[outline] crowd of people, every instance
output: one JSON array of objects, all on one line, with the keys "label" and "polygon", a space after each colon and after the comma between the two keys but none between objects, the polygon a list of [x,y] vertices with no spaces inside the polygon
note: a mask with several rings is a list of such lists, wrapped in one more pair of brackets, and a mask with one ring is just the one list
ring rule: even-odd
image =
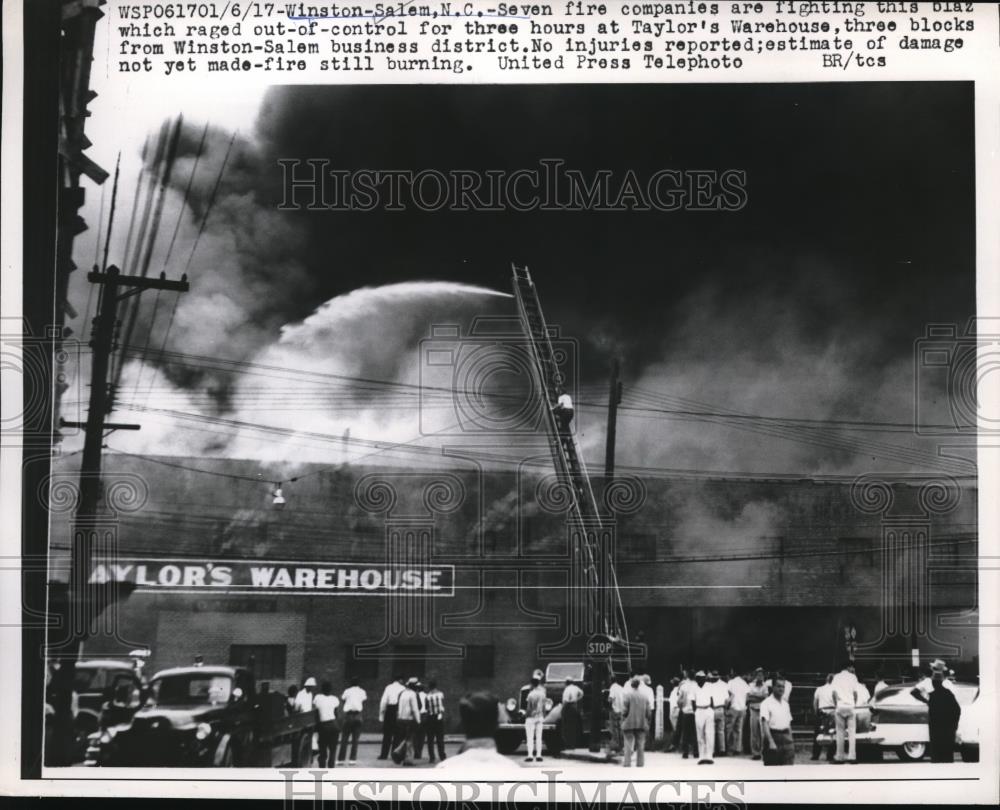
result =
[{"label": "crowd of people", "polygon": [[[716,757],[743,755],[748,745],[752,758],[768,764],[787,764],[794,759],[794,745],[792,740],[790,699],[792,684],[779,670],[768,677],[762,667],[748,673],[731,672],[723,679],[717,669],[682,671],[664,690],[664,715],[662,723],[662,746],[665,751],[678,751],[684,760],[695,756],[699,764],[713,764]],[[624,733],[631,726],[636,737],[635,747],[637,754],[646,740],[655,707],[650,677],[635,675],[626,683],[620,676],[611,687],[608,695],[612,753],[623,753],[624,765],[629,766],[632,746]],[[636,717],[635,700],[630,695],[630,691],[641,695],[649,706],[645,728]],[[642,757],[637,755],[636,765],[643,765]],[[745,739],[744,729],[748,724],[749,732]]]},{"label": "crowd of people", "polygon": [[[379,706],[379,718],[383,731],[379,760],[392,759],[396,764],[411,766],[423,757],[425,746],[431,766],[446,758],[444,744],[445,702],[443,694],[433,679],[423,682],[416,677],[406,678],[400,674],[384,689]],[[336,764],[356,765],[364,711],[368,697],[357,678],[351,678],[351,684],[339,697],[334,694],[331,683],[325,680],[317,693],[317,680],[309,676],[300,688],[295,684],[288,688],[287,703],[289,713],[318,711],[317,750],[319,767],[332,767]]]},{"label": "crowd of people", "polygon": [[317,692],[317,679],[308,676],[300,689],[296,684],[289,687],[287,695],[287,709],[289,713],[317,711],[318,723],[314,748],[318,751],[318,764],[321,768],[356,764],[367,694],[361,686],[358,678],[352,678],[349,686],[339,697],[333,693],[332,683],[324,681]]},{"label": "crowd of people", "polygon": [[[743,673],[732,670],[723,678],[718,669],[683,670],[665,686],[659,699],[648,674],[617,675],[606,692],[610,753],[621,756],[624,767],[644,766],[646,751],[656,747],[708,766],[720,757],[748,755],[766,765],[792,765],[796,760],[791,707],[792,682],[779,670],[769,674],[762,667]],[[383,734],[378,759],[412,767],[426,755],[429,765],[444,763],[445,697],[434,681],[398,675],[384,688],[377,712]],[[287,699],[289,712],[318,711],[318,765],[355,764],[367,695],[355,677],[339,697],[327,681],[318,690],[315,678],[307,678],[301,689],[290,686]],[[832,729],[835,742],[828,747],[828,759],[837,764],[857,762],[857,716],[888,684],[879,672],[872,690],[857,676],[853,663],[846,661],[837,673],[830,673],[813,694],[812,709],[815,719],[812,761],[821,757],[820,736]],[[942,661],[934,661],[929,675],[912,690],[913,697],[928,704],[932,759],[950,761],[960,711],[951,689],[951,674]],[[498,700],[486,692],[466,695],[458,704],[466,741],[459,754],[464,760],[503,759],[491,739],[498,726]],[[542,763],[544,723],[552,708],[541,671],[536,669],[525,689],[523,702],[526,763]],[[584,684],[568,679],[561,692],[559,725],[563,750],[578,747],[583,739]]]}]

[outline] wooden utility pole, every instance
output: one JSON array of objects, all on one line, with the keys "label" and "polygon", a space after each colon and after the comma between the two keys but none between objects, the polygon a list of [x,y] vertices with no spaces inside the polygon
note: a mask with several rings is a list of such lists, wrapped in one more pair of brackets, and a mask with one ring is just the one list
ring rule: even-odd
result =
[{"label": "wooden utility pole", "polygon": [[617,411],[622,397],[622,384],[620,378],[620,360],[616,357],[612,363],[609,391],[608,413],[606,439],[606,447],[605,470],[606,483],[614,477],[615,460]]},{"label": "wooden utility pole", "polygon": [[53,733],[59,738],[49,764],[70,764],[73,738],[72,696],[75,665],[82,643],[89,634],[91,625],[107,605],[88,585],[101,496],[101,474],[102,448],[105,429],[135,429],[135,425],[119,425],[105,422],[113,404],[108,379],[111,356],[115,348],[119,302],[146,289],[186,292],[189,288],[185,274],[180,281],[167,281],[162,273],[159,278],[123,276],[115,266],[109,266],[105,272],[94,271],[88,274],[88,281],[101,285],[98,311],[93,323],[91,344],[92,350],[91,386],[79,483],[79,498],[75,517],[63,638],[56,649],[60,666],[53,678]]}]

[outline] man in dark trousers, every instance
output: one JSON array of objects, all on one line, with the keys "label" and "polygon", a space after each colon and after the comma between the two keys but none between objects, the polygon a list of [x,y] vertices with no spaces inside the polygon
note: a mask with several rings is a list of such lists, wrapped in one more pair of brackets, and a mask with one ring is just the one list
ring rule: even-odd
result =
[{"label": "man in dark trousers", "polygon": [[386,686],[381,699],[379,713],[379,719],[383,726],[383,736],[379,760],[385,760],[394,746],[394,739],[396,735],[396,722],[399,696],[404,689],[404,676],[397,674],[391,683]]},{"label": "man in dark trousers", "polygon": [[434,680],[430,680],[427,685],[428,689],[426,697],[427,709],[427,716],[426,720],[427,730],[426,738],[430,763],[435,764],[435,753],[440,760],[445,760],[444,737],[444,696]]},{"label": "man in dark trousers", "polygon": [[640,677],[634,674],[630,683],[631,688],[624,690],[623,697],[622,729],[623,737],[623,767],[631,767],[631,757],[634,749],[636,756],[636,767],[643,767],[645,744],[653,708],[648,696],[640,687]]},{"label": "man in dark trousers", "polygon": [[574,749],[580,745],[582,733],[582,722],[579,708],[580,702],[584,697],[583,689],[572,679],[567,679],[562,698],[561,718],[560,722],[563,746],[567,750]]},{"label": "man in dark trousers", "polygon": [[921,689],[915,687],[911,692],[912,696],[928,705],[928,721],[931,758],[932,762],[954,762],[955,737],[961,709],[952,691],[944,685],[945,669],[935,669],[932,675],[932,690],[926,697]]}]

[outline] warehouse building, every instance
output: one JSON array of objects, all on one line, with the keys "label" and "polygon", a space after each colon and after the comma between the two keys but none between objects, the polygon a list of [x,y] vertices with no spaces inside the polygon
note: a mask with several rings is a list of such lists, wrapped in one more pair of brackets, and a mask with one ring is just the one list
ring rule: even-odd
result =
[{"label": "warehouse building", "polygon": [[[85,656],[122,654],[141,646],[152,650],[147,672],[192,662],[249,664],[277,690],[312,676],[343,688],[356,675],[375,701],[395,673],[433,677],[450,698],[478,687],[513,695],[534,668],[555,660],[578,660],[592,626],[592,597],[581,574],[580,553],[566,522],[567,496],[541,457],[514,469],[487,469],[474,458],[454,458],[442,469],[305,465],[289,474],[254,461],[107,454],[105,461],[107,541],[97,552],[92,580],[133,582],[136,590],[106,613],[104,627],[85,644]],[[614,563],[629,638],[646,644],[645,668],[658,682],[682,665],[782,668],[793,681],[828,671],[847,650],[855,656],[861,671],[908,672],[916,646],[921,658],[945,657],[963,678],[978,675],[976,567],[977,489],[974,479],[720,477],[623,471],[610,487],[597,478],[593,486],[604,511],[603,543]],[[54,508],[51,540],[54,561],[67,553],[72,510]],[[58,464],[53,485],[75,481],[74,464]],[[375,728],[375,711],[365,721]]]}]

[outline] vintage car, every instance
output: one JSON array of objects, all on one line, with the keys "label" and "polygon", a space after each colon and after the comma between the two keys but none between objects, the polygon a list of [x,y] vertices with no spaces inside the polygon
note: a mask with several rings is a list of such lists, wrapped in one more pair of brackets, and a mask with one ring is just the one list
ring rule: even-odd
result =
[{"label": "vintage car", "polygon": [[[543,683],[546,693],[546,713],[543,723],[543,744],[546,751],[552,755],[558,755],[562,749],[561,708],[562,694],[570,677],[580,684],[584,692],[584,697],[580,704],[584,742],[588,739],[590,724],[590,669],[586,664],[577,662],[551,663],[546,667]],[[500,721],[496,738],[498,750],[502,753],[509,754],[516,752],[525,741],[525,729],[526,699],[531,687],[530,683],[521,687],[517,696],[513,696],[500,704]]]},{"label": "vintage car", "polygon": [[[902,761],[915,762],[924,758],[929,751],[928,712],[927,705],[910,694],[917,684],[911,682],[885,688],[863,708],[859,706],[857,730],[858,757],[862,758],[874,748],[877,755],[886,750],[892,750]],[[964,726],[961,720],[959,728],[971,729],[975,712],[974,706],[978,693],[978,685],[956,681],[951,687],[962,710],[962,717],[969,715]],[[831,727],[827,733],[818,737],[821,743],[833,744],[834,735]],[[964,758],[978,753],[978,743],[973,750],[971,742],[966,750],[959,748]]]},{"label": "vintage car", "polygon": [[956,744],[963,762],[979,762],[979,750],[981,709],[978,692],[971,703],[962,706],[962,712],[956,734]]},{"label": "vintage car", "polygon": [[78,661],[75,665],[74,678],[74,691],[77,696],[76,724],[80,730],[90,733],[99,728],[101,712],[104,703],[110,700],[121,687],[128,687],[133,697],[133,709],[140,705],[139,697],[142,686],[141,680],[132,663],[119,659],[91,659]]},{"label": "vintage car", "polygon": [[145,705],[135,713],[130,722],[110,727],[91,735],[85,764],[103,766],[231,767],[236,766],[272,767],[282,765],[305,766],[312,757],[312,735],[318,718],[315,711],[286,716],[284,697],[274,692],[256,690],[251,671],[238,667],[206,665],[176,668],[159,672],[151,679]]},{"label": "vintage car", "polygon": [[[142,680],[133,663],[123,659],[90,659],[76,662],[74,666],[74,727],[75,731],[74,756],[75,761],[83,759],[88,737],[102,727],[102,712],[104,705],[124,690],[129,694],[125,706],[119,709],[119,715],[132,713],[141,706]],[[47,694],[46,717],[51,716],[53,699]]]}]

